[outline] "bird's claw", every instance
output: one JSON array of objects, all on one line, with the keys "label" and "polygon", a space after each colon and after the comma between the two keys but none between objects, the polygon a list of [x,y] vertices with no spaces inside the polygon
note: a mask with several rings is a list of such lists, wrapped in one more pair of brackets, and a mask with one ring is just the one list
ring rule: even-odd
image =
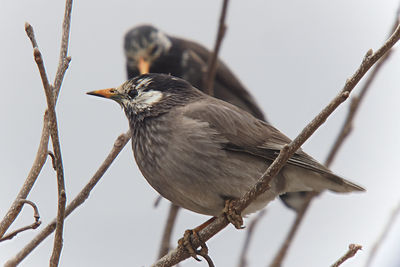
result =
[{"label": "bird's claw", "polygon": [[237,229],[242,229],[246,228],[243,226],[243,219],[240,213],[234,208],[233,207],[233,200],[226,200],[225,202],[225,206],[223,212],[230,223]]},{"label": "bird's claw", "polygon": [[[193,256],[193,258],[198,261],[202,261],[196,256],[199,255],[203,257],[208,261],[208,248],[206,244],[199,237],[196,231],[194,230],[186,230],[184,234],[183,238],[179,239],[178,244],[180,246],[186,249],[192,258]],[[201,249],[197,250],[193,245],[194,242],[199,243],[200,243],[200,245]]]}]

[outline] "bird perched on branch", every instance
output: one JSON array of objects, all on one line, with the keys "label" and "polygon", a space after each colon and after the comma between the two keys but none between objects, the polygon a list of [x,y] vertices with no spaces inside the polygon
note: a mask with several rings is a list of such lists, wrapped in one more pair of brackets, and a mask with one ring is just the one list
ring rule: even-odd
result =
[{"label": "bird perched on branch", "polygon": [[[256,118],[247,112],[228,103],[204,94],[183,79],[163,74],[145,74],[129,80],[118,87],[90,92],[88,94],[113,99],[122,106],[128,119],[132,134],[132,146],[135,158],[140,170],[151,186],[174,204],[198,213],[214,216],[218,216],[223,212],[226,201],[239,198],[251,188],[277,156],[284,145],[292,141],[278,130],[269,124]],[[361,187],[336,175],[300,149],[288,161],[271,183],[271,188],[261,195],[243,211],[242,215],[254,212],[262,208],[277,196],[286,192],[331,190],[337,192],[365,191]]]},{"label": "bird perched on branch", "polygon": [[[150,25],[143,25],[130,29],[125,36],[124,47],[127,63],[126,63],[128,79],[133,78],[141,74],[150,73],[163,73],[168,74],[185,79],[194,86],[204,92],[208,92],[205,86],[205,73],[207,69],[208,60],[211,56],[211,52],[203,46],[195,42],[167,35],[160,30]],[[214,96],[239,107],[247,111],[257,118],[262,120],[267,121],[259,106],[247,90],[227,66],[220,60],[218,60],[214,85]],[[280,197],[285,205],[294,210],[299,210],[302,206],[307,192],[297,192],[293,193],[282,194]]]},{"label": "bird perched on branch", "polygon": [[[195,42],[167,35],[155,27],[148,25],[142,25],[134,28],[127,32],[125,36],[124,49],[127,62],[127,67],[128,79],[134,78],[140,74],[151,73],[163,73],[168,74],[185,79],[194,86],[204,92],[208,92],[205,86],[205,74],[207,70],[208,61],[212,54],[208,49]],[[214,84],[214,96],[237,106],[249,112],[259,119],[265,120],[263,113],[249,92],[227,66],[220,60],[218,60]]]}]

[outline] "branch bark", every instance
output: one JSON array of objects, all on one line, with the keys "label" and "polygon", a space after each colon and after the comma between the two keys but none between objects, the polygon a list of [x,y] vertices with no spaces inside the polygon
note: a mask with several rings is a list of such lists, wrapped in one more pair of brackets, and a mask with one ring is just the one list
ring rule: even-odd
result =
[{"label": "branch bark", "polygon": [[62,157],[59,139],[57,120],[55,108],[55,104],[53,100],[53,93],[52,87],[49,83],[46,72],[43,60],[41,53],[37,47],[33,49],[35,61],[37,64],[40,74],[45,92],[48,107],[50,131],[54,153],[55,159],[55,163],[57,175],[58,199],[58,207],[57,224],[56,235],[55,235],[53,251],[50,262],[50,266],[54,267],[58,265],[59,257],[61,252],[62,246],[62,237],[63,227],[65,208],[65,187],[63,166],[62,161]]},{"label": "branch bark", "polygon": [[35,229],[40,226],[41,223],[40,218],[39,212],[37,207],[35,203],[31,201],[25,199],[21,199],[18,201],[22,204],[20,205],[28,204],[33,207],[34,213],[34,217],[35,221],[31,224],[27,226],[20,228],[8,234],[1,238],[0,237],[0,242],[7,240],[9,240],[13,238],[18,234],[24,231],[31,229]]},{"label": "branch bark", "polygon": [[[400,27],[397,27],[394,33],[384,44],[381,48],[374,53],[371,49],[367,53],[358,69],[346,82],[343,89],[303,130],[292,142],[284,147],[278,156],[254,186],[244,196],[234,203],[234,207],[239,213],[244,209],[258,196],[268,190],[270,180],[276,175],[286,162],[315,131],[318,127],[322,125],[334,110],[349,97],[349,95],[354,88],[363,76],[400,38]],[[181,247],[178,247],[156,262],[151,266],[172,266],[189,257],[188,252]],[[198,233],[200,239],[205,242],[229,224],[225,216],[221,216]],[[200,246],[199,242],[193,242],[196,247]]]},{"label": "branch bark", "polygon": [[354,244],[350,244],[347,252],[339,259],[333,264],[332,263],[331,267],[338,267],[347,260],[352,257],[356,254],[358,250],[362,249],[362,246],[360,245]]},{"label": "branch bark", "polygon": [[[104,161],[100,166],[88,183],[71,202],[72,203],[68,204],[65,210],[65,217],[67,217],[78,207],[85,202],[89,195],[91,191],[95,186],[107,170],[112,163],[128,142],[131,136],[130,131],[119,136],[116,140],[112,149]],[[16,266],[28,255],[46,238],[55,230],[56,226],[56,219],[53,219],[51,223],[46,226],[41,232],[37,234],[35,238],[28,243],[25,247],[12,258],[6,262],[5,267],[12,267]]]}]

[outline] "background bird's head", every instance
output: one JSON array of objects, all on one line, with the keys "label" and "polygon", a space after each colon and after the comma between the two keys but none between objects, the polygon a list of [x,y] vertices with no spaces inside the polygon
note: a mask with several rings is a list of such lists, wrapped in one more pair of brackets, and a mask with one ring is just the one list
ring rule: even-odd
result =
[{"label": "background bird's head", "polygon": [[127,60],[127,68],[136,72],[137,72],[135,76],[141,74],[149,73],[151,65],[161,56],[169,51],[172,45],[172,41],[168,36],[158,29],[150,25],[144,25],[133,28],[125,35],[125,40],[124,45],[125,53]]},{"label": "background bird's head", "polygon": [[168,112],[171,108],[184,105],[189,102],[193,101],[196,97],[200,97],[202,93],[193,87],[189,83],[182,79],[172,76],[164,74],[152,74],[144,74],[129,80],[117,87],[88,92],[87,94],[98,96],[114,100],[121,105],[129,119],[140,118],[160,115],[160,114]]}]

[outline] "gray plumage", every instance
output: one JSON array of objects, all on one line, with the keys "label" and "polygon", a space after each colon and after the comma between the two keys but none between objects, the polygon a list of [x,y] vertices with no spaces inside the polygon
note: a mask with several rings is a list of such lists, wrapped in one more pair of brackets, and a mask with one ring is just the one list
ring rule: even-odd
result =
[{"label": "gray plumage", "polygon": [[[135,158],[140,170],[151,186],[163,196],[175,204],[198,213],[217,216],[223,211],[225,199],[238,199],[251,188],[279,153],[279,150],[291,140],[268,123],[257,119],[250,114],[226,102],[205,95],[185,81],[171,76],[160,74],[150,74],[137,77],[116,88],[108,96],[98,90],[89,94],[108,97],[117,101],[125,110],[132,132],[132,146]],[[331,190],[337,192],[363,191],[363,188],[338,176],[299,149],[283,168],[272,182],[271,189],[254,201],[243,213],[244,215],[260,209],[277,196],[286,192]]]}]

